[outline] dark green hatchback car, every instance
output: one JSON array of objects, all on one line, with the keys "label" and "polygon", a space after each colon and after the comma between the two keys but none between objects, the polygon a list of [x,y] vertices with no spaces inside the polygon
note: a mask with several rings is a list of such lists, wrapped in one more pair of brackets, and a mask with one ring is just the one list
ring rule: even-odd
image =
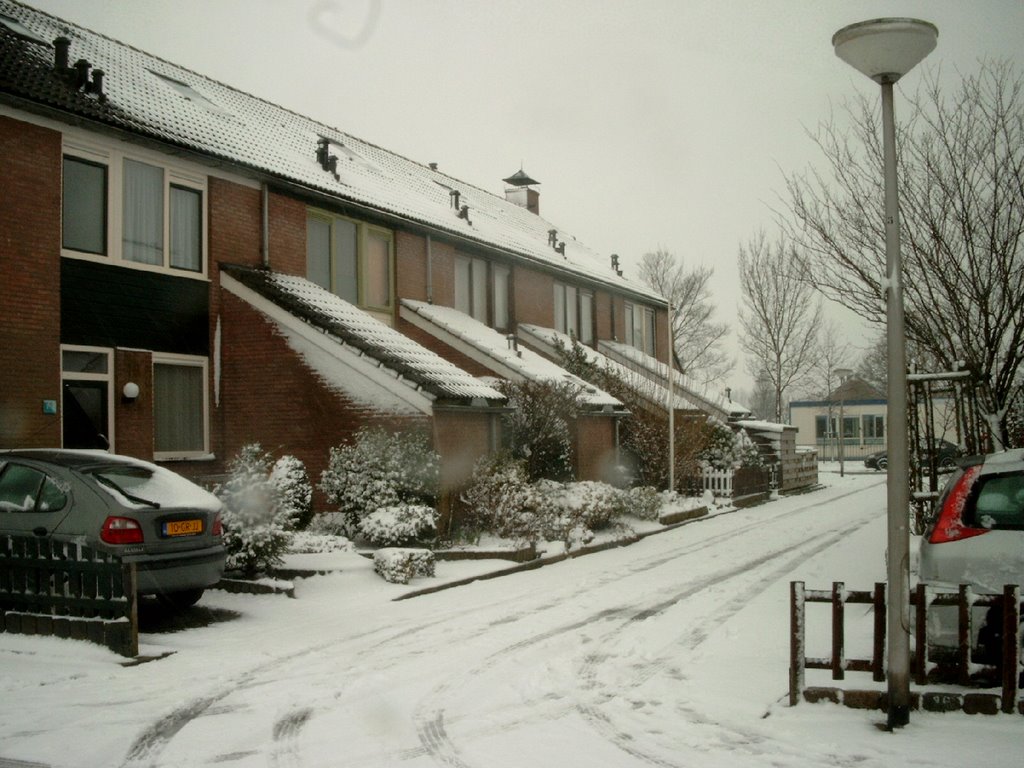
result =
[{"label": "dark green hatchback car", "polygon": [[99,451],[65,450],[0,450],[0,533],[32,536],[79,542],[120,556],[124,562],[136,562],[139,594],[153,594],[172,607],[185,607],[196,602],[206,588],[218,582],[225,567],[225,549],[221,540],[220,502],[215,496],[172,471],[141,460]]}]

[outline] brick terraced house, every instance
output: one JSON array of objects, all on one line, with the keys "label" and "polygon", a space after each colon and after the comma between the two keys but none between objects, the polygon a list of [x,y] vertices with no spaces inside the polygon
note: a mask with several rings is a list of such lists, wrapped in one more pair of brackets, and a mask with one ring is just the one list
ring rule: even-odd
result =
[{"label": "brick terraced house", "polygon": [[[492,378],[561,379],[569,375],[549,361],[510,364],[502,352],[518,344],[520,326],[571,335],[590,348],[628,349],[654,369],[669,359],[665,300],[617,269],[617,257],[596,253],[540,215],[537,183],[522,171],[507,178],[500,196],[149,54],[11,0],[0,0],[0,364],[0,447],[102,447],[166,464],[191,477],[213,476],[246,443],[258,441],[271,451],[299,456],[315,479],[326,464],[329,451],[367,424],[428,429],[442,458],[442,480],[449,490],[464,480],[472,461],[496,447],[505,399]],[[616,448],[614,422],[628,416],[613,397],[584,388],[577,420],[577,472],[582,479],[597,479]]]}]

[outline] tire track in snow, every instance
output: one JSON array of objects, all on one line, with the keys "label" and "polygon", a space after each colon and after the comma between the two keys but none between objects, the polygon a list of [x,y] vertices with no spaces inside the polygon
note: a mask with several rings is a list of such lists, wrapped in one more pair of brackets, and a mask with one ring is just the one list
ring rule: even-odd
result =
[{"label": "tire track in snow", "polygon": [[[240,672],[225,680],[209,695],[196,698],[176,708],[147,727],[133,742],[121,764],[122,768],[158,768],[160,755],[177,735],[191,722],[210,712],[211,707],[237,691],[256,683],[261,675],[272,671],[280,674],[282,666],[336,646],[339,638],[333,638],[304,648],[288,651]],[[382,633],[388,633],[377,642],[351,656],[351,665],[356,665],[366,656],[378,657],[381,649],[394,640],[403,639],[472,612],[472,607],[455,614],[414,626],[398,629],[390,625],[373,629],[346,639],[348,641],[365,640]],[[297,723],[294,731],[282,735],[286,739],[295,740],[301,727],[308,721],[308,717]],[[297,750],[297,744],[287,749]]]},{"label": "tire track in snow", "polygon": [[[804,541],[771,552],[753,560],[709,574],[667,600],[663,598],[644,607],[627,606],[603,609],[582,619],[558,626],[508,645],[489,655],[472,669],[435,687],[417,707],[414,720],[423,748],[433,757],[447,764],[448,756],[461,754],[445,730],[439,734],[429,726],[445,716],[445,707],[435,705],[466,679],[485,673],[512,654],[520,652],[545,641],[604,620],[626,617],[619,627],[602,636],[602,641],[620,633],[635,622],[656,616],[671,607],[727,580],[749,574],[752,568],[764,566],[781,556],[801,550],[807,550],[768,572],[777,578],[792,569],[794,565],[832,546],[844,537],[875,520],[873,514],[810,546]],[[675,562],[686,556],[734,539],[739,535],[777,524],[781,521],[821,507],[821,501],[810,501],[804,505],[772,517],[757,520],[673,551],[668,555],[637,561],[627,566],[625,576],[635,576]],[[609,742],[642,762],[662,768],[690,768],[647,753],[634,746],[632,737],[616,728],[606,716],[592,707],[587,711],[580,703],[564,707],[569,710],[574,706],[592,723],[608,722],[608,728],[596,727],[610,734]],[[689,632],[692,649],[702,643],[711,630],[739,611],[747,602],[737,597],[725,604],[716,614],[722,616],[709,628],[697,628]],[[526,716],[477,732],[479,736],[493,730],[503,730],[533,721],[534,717]],[[618,571],[607,574],[587,589],[594,589],[625,577]],[[667,659],[653,661],[644,671],[647,680],[667,665]],[[864,492],[874,485],[851,490],[828,499],[830,503]],[[542,606],[547,609],[562,607],[559,601]],[[459,768],[471,768],[466,763],[458,762]]]},{"label": "tire track in snow", "polygon": [[[811,546],[804,542],[773,552],[712,577],[712,583],[721,584],[721,580],[749,577],[754,585],[737,592],[734,597],[723,603],[699,624],[672,642],[672,648],[680,644],[688,650],[694,650],[704,643],[711,633],[748,605],[751,599],[761,594],[802,562],[823,552],[874,521],[874,517],[858,521],[817,541]],[[581,702],[576,708],[601,736],[623,751],[652,765],[683,768],[637,749],[635,738],[629,731],[616,726],[612,719],[591,702]],[[761,735],[751,731],[741,731],[704,717],[691,709],[687,709],[691,722],[716,727],[734,738],[729,744],[746,746],[745,752],[754,757],[764,756],[765,752],[754,747],[765,742]],[[628,691],[637,688],[670,666],[673,657],[665,653],[645,665],[639,673],[623,682]],[[638,612],[630,621],[647,619],[695,595],[710,585],[706,581],[648,609]],[[582,690],[597,690],[597,666],[610,657],[589,655],[580,670],[580,677],[587,683]],[[629,626],[627,622],[608,635],[606,639],[622,632]],[[764,569],[782,555],[792,555],[783,562]],[[780,746],[773,741],[770,752],[777,754]],[[795,751],[791,755],[796,758],[802,754]],[[616,688],[616,696],[622,691]],[[859,761],[850,760],[851,765]]]}]

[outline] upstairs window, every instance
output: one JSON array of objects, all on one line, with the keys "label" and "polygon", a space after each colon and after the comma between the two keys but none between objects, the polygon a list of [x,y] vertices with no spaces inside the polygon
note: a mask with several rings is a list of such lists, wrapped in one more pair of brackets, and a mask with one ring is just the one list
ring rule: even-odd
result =
[{"label": "upstairs window", "polygon": [[570,285],[555,282],[554,287],[554,302],[555,330],[572,336],[582,343],[592,346],[594,342],[594,310],[593,293]]},{"label": "upstairs window", "polygon": [[394,302],[393,271],[393,237],[390,231],[364,223],[318,211],[311,211],[307,218],[307,275],[308,279],[353,304],[370,310],[391,311]]},{"label": "upstairs window", "polygon": [[205,178],[154,162],[118,153],[69,145],[65,147],[62,181],[62,255],[89,258],[101,257],[112,263],[179,274],[205,275]]},{"label": "upstairs window", "polygon": [[656,356],[655,333],[655,314],[652,308],[626,302],[625,307],[625,325],[624,342],[644,352],[652,357]]},{"label": "upstairs window", "polygon": [[509,329],[511,319],[510,297],[511,273],[507,267],[480,258],[458,255],[454,261],[454,308],[495,329],[504,331]]}]

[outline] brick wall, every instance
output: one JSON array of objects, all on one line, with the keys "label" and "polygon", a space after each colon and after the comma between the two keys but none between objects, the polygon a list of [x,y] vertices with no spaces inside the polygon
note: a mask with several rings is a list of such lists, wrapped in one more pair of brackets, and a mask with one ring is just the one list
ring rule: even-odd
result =
[{"label": "brick wall", "polygon": [[[115,449],[117,453],[128,455],[151,461],[153,457],[154,439],[152,363],[152,354],[146,351],[115,349],[113,393],[114,397]],[[140,395],[135,401],[126,401],[122,395],[122,389],[128,381],[139,385]]]},{"label": "brick wall", "polygon": [[[222,291],[222,367],[218,418],[223,432],[223,442],[216,467],[207,468],[218,472],[247,443],[258,442],[276,457],[289,453],[302,460],[315,484],[327,465],[330,448],[349,440],[360,427],[373,424],[388,428],[428,426],[428,417],[414,415],[397,417],[352,400],[325,385],[289,346],[272,321],[232,294]],[[318,498],[320,509],[324,499]]]},{"label": "brick wall", "polygon": [[492,442],[492,430],[497,429],[497,414],[478,411],[438,409],[434,414],[434,446],[441,458],[441,495],[439,506],[441,517],[438,524],[439,535],[447,537],[456,521],[453,517],[453,503],[458,492],[471,477],[477,461],[481,458],[489,455]]},{"label": "brick wall", "polygon": [[577,417],[575,424],[574,467],[577,479],[584,480],[608,481],[613,478],[616,462],[615,427],[615,419],[608,415],[582,414]]},{"label": "brick wall", "polygon": [[[271,192],[269,199],[270,264],[272,269],[278,272],[305,277],[306,273],[306,205],[300,201]],[[257,228],[256,237],[261,237]]]},{"label": "brick wall", "polygon": [[395,234],[396,290],[398,297],[421,301],[428,301],[427,276],[427,255],[426,238],[397,230]]},{"label": "brick wall", "polygon": [[517,265],[514,269],[513,276],[515,295],[515,320],[520,323],[530,323],[550,328],[554,326],[554,310],[553,306],[554,290],[554,278],[550,275]]},{"label": "brick wall", "polygon": [[60,275],[61,135],[55,131],[0,116],[0,209],[3,218],[0,227],[0,411],[0,447],[59,447],[61,440],[60,415],[43,415],[42,400],[60,401]]}]

